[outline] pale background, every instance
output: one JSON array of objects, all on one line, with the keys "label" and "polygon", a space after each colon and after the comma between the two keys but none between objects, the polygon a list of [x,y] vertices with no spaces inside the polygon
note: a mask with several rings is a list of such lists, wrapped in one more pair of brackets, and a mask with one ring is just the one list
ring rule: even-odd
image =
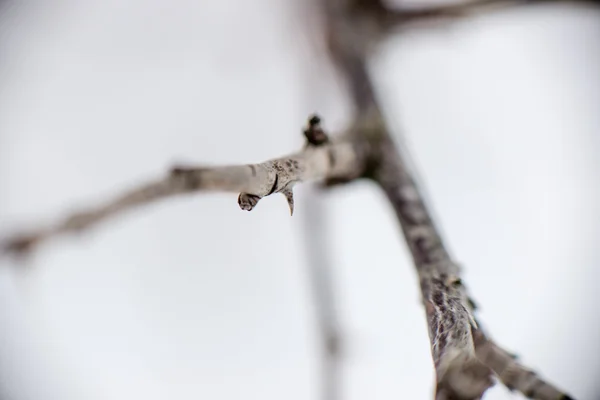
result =
[{"label": "pale background", "polygon": [[[454,256],[465,265],[465,280],[481,306],[480,319],[498,342],[521,355],[524,361],[579,399],[595,399],[594,385],[600,370],[600,318],[597,304],[600,225],[600,13],[555,6],[498,13],[466,23],[434,30],[418,29],[390,41],[374,66],[389,117],[406,141]],[[329,70],[322,70],[300,29],[307,24],[287,1],[158,0],[38,0],[0,3],[0,234],[57,217],[76,207],[107,198],[131,184],[161,174],[174,161],[225,163],[255,162],[296,150],[302,144],[300,128],[309,113],[319,110],[331,130],[341,129],[348,120],[347,105]],[[283,196],[267,197],[251,214],[238,209],[235,195],[203,195],[170,200],[107,222],[81,239],[66,238],[48,243],[30,261],[27,273],[17,273],[12,262],[0,261],[0,396],[1,400],[250,399],[313,400],[318,394],[318,343],[303,246],[306,188],[300,188],[296,214],[290,219]],[[343,375],[343,399],[429,399],[433,390],[433,370],[416,277],[392,213],[381,193],[365,182],[332,192],[327,203],[338,300],[348,350]],[[499,385],[485,398],[493,400],[516,398]]]}]

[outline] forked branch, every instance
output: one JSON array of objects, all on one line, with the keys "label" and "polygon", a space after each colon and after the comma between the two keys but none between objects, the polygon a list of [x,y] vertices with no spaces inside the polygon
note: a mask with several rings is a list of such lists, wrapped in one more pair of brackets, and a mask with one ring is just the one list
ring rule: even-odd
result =
[{"label": "forked branch", "polygon": [[500,347],[486,336],[474,317],[476,307],[460,276],[460,268],[452,261],[416,184],[393,146],[384,139],[379,156],[381,163],[373,177],[386,194],[397,215],[419,276],[428,325],[434,363],[438,382],[436,399],[478,399],[492,383],[489,372],[493,371],[496,377],[509,389],[518,391],[529,398],[543,400],[572,400],[571,397],[517,361],[513,355]]},{"label": "forked branch", "polygon": [[[203,191],[222,191],[239,193],[238,204],[243,210],[252,210],[261,198],[277,192],[284,195],[293,214],[293,191],[294,184],[315,180],[349,181],[364,176],[371,178],[385,193],[396,214],[412,256],[419,279],[429,332],[432,355],[436,373],[436,400],[478,400],[493,383],[493,373],[508,387],[519,391],[528,397],[541,400],[567,400],[571,398],[514,360],[510,354],[488,339],[474,317],[475,307],[460,276],[460,270],[450,257],[421,193],[405,162],[398,151],[383,117],[367,66],[367,59],[372,47],[380,42],[388,13],[379,0],[320,0],[326,19],[326,40],[333,60],[347,83],[356,114],[353,130],[335,140],[330,140],[320,128],[318,119],[311,119],[305,134],[308,143],[303,150],[288,156],[256,164],[216,167],[175,167],[163,178],[132,190],[99,207],[73,215],[51,227],[9,239],[3,246],[5,250],[18,253],[29,250],[40,242],[64,233],[81,231],[122,212],[172,196]],[[441,8],[436,12],[413,13],[412,21],[436,14],[440,15],[453,8]],[[462,7],[456,6],[455,10],[471,10],[474,6],[468,4]],[[477,1],[477,6],[492,1]],[[364,12],[370,8],[376,12]]]},{"label": "forked branch", "polygon": [[[383,190],[395,211],[411,254],[420,282],[422,298],[426,313],[432,354],[436,373],[436,400],[479,400],[493,384],[493,372],[508,387],[519,391],[528,397],[541,400],[570,400],[570,396],[540,378],[522,365],[518,364],[510,355],[488,339],[474,319],[475,304],[469,296],[460,276],[460,269],[450,257],[421,192],[406,163],[393,140],[380,108],[368,68],[367,61],[373,50],[386,35],[386,18],[395,12],[386,10],[381,0],[322,0],[322,11],[326,16],[325,37],[331,57],[347,84],[349,94],[356,112],[356,126],[361,128],[364,136],[369,139],[372,147],[369,175]],[[415,20],[437,13],[412,14]],[[475,6],[471,3],[455,9],[468,10]]]}]

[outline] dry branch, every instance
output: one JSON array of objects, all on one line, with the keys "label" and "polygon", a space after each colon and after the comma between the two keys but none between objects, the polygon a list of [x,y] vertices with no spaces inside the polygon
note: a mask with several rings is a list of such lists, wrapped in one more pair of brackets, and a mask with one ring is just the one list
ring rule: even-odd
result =
[{"label": "dry branch", "polygon": [[[323,11],[325,15],[325,37],[331,58],[345,80],[356,114],[355,126],[371,143],[371,157],[367,173],[383,190],[395,211],[414,262],[420,282],[423,303],[425,307],[432,353],[436,374],[436,400],[478,400],[492,384],[492,370],[509,389],[517,390],[531,398],[543,400],[566,400],[573,399],[516,362],[508,353],[486,338],[474,317],[475,303],[469,296],[460,276],[460,270],[450,257],[419,189],[391,136],[385,122],[368,69],[367,60],[373,49],[385,36],[388,16],[396,13],[386,10],[382,2],[375,0],[323,0]],[[461,6],[443,7],[423,13],[411,13],[411,19],[416,20],[435,15],[448,14],[447,10],[468,10],[492,1],[485,0]]]},{"label": "dry branch", "polygon": [[571,397],[563,393],[551,384],[545,381],[537,374],[519,363],[514,355],[506,351],[490,340],[480,331],[474,333],[474,337],[477,356],[482,362],[490,367],[496,374],[501,382],[509,389],[523,393],[526,397],[534,399],[548,399],[573,400]]},{"label": "dry branch", "polygon": [[436,400],[477,400],[493,383],[493,372],[506,386],[534,399],[545,400],[568,400],[572,398],[545,381],[519,363],[507,352],[488,339],[474,318],[475,307],[460,276],[460,270],[450,257],[421,193],[405,162],[398,151],[383,117],[367,66],[368,55],[385,35],[385,29],[392,17],[404,22],[422,20],[435,16],[458,15],[484,5],[506,2],[488,0],[411,12],[387,10],[380,1],[358,0],[321,0],[322,11],[325,16],[325,37],[331,57],[347,84],[348,92],[356,113],[353,129],[336,140],[329,140],[320,128],[318,120],[311,119],[305,134],[308,143],[304,150],[291,155],[257,164],[217,167],[175,167],[164,178],[132,190],[112,201],[91,210],[75,214],[54,226],[9,239],[4,245],[5,250],[16,252],[26,251],[43,241],[60,234],[79,231],[132,208],[177,195],[202,191],[223,191],[239,193],[238,204],[244,210],[252,210],[261,198],[276,193],[283,193],[293,213],[293,187],[296,183],[317,180],[348,181],[366,176],[378,184],[385,193],[396,214],[412,256],[419,278],[429,331],[431,351],[436,372]]},{"label": "dry branch", "polygon": [[377,25],[383,34],[389,34],[390,30],[412,26],[416,24],[442,20],[451,21],[475,16],[496,11],[540,4],[555,4],[592,5],[599,6],[600,0],[473,0],[451,3],[426,6],[412,7],[389,8],[380,0],[349,0],[354,12],[378,21]]},{"label": "dry branch", "polygon": [[293,187],[298,183],[326,179],[353,179],[361,175],[364,163],[365,142],[358,139],[345,136],[330,141],[320,127],[319,120],[314,117],[309,120],[309,125],[305,132],[306,138],[313,138],[302,151],[287,156],[266,161],[262,163],[232,166],[197,167],[191,166],[176,166],[163,178],[135,188],[108,202],[95,208],[72,214],[56,225],[8,238],[2,244],[1,249],[10,253],[20,253],[27,252],[42,242],[61,234],[79,232],[107,219],[132,209],[169,197],[197,192],[230,192],[239,193],[238,204],[241,209],[250,211],[255,207],[260,199],[275,193],[282,193],[287,201],[291,215],[294,209]]},{"label": "dry branch", "polygon": [[385,192],[397,215],[410,251],[419,277],[423,301],[425,307],[431,345],[431,349],[437,377],[436,399],[478,399],[493,383],[490,369],[476,357],[473,335],[478,329],[473,316],[473,308],[461,279],[459,267],[451,260],[419,191],[407,168],[388,139],[383,139],[380,157],[380,167],[376,169],[374,179]]},{"label": "dry branch", "polygon": [[485,390],[486,381],[491,385],[487,371],[490,368],[506,387],[520,392],[529,398],[544,400],[568,400],[572,398],[518,362],[513,355],[488,339],[474,317],[475,305],[460,277],[460,268],[451,259],[413,179],[390,143],[385,143],[380,148],[380,168],[376,169],[374,178],[386,194],[398,217],[419,276],[432,347],[432,352],[438,380],[438,396],[442,399],[476,399],[481,389]]}]

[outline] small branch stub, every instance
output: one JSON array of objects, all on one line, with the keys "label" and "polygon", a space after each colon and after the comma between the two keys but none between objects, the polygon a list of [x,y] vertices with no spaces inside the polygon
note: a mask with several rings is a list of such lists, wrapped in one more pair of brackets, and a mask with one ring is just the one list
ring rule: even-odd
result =
[{"label": "small branch stub", "polygon": [[251,211],[257,204],[260,199],[260,197],[252,194],[244,193],[240,193],[238,197],[238,201],[239,207],[243,210],[247,211]]},{"label": "small branch stub", "polygon": [[315,114],[310,117],[308,121],[308,125],[304,132],[305,137],[307,141],[306,146],[320,146],[329,142],[329,139],[327,135],[324,131],[321,126],[321,118]]},{"label": "small branch stub", "polygon": [[280,192],[285,196],[285,197],[288,203],[288,205],[290,210],[290,214],[292,217],[294,210],[294,203],[293,192],[291,188],[287,189],[285,189]]}]

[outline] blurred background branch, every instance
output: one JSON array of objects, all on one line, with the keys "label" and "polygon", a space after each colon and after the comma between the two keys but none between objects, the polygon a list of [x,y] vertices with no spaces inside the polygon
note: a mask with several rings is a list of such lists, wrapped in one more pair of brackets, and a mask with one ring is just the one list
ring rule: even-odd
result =
[{"label": "blurred background branch", "polygon": [[575,6],[593,6],[597,7],[600,3],[598,0],[483,0],[453,1],[446,4],[437,4],[433,3],[426,5],[416,3],[408,4],[408,8],[404,3],[396,7],[388,5],[383,0],[350,0],[351,5],[357,12],[376,20],[384,32],[398,28],[410,27],[414,25],[428,22],[459,21],[463,19],[501,10],[535,6],[537,4],[571,4]]},{"label": "blurred background branch", "polygon": [[324,195],[312,187],[306,194],[304,202],[306,209],[304,220],[303,232],[304,244],[306,248],[309,287],[316,317],[320,354],[320,392],[319,399],[324,400],[340,400],[342,392],[342,365],[345,347],[342,332],[335,287],[336,281],[332,267],[331,252],[331,232]]}]

